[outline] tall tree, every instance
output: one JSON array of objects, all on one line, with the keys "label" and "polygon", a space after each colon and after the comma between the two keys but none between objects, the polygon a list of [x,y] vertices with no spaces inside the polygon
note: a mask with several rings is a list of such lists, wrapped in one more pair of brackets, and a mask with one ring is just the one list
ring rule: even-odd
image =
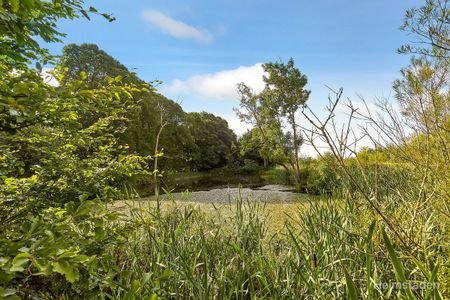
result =
[{"label": "tall tree", "polygon": [[280,62],[263,64],[263,68],[266,74],[263,78],[265,85],[265,89],[258,94],[254,94],[252,90],[243,83],[238,86],[238,90],[241,96],[240,109],[236,110],[237,114],[241,120],[253,124],[258,130],[263,157],[270,158],[274,162],[283,166],[287,169],[286,163],[290,165],[297,183],[300,181],[300,168],[299,153],[302,139],[297,120],[297,111],[305,104],[309,97],[310,91],[305,89],[307,82],[307,77],[300,72],[294,65],[294,61],[291,57],[286,64]]},{"label": "tall tree", "polygon": [[[128,118],[130,122],[126,125],[126,129],[120,137],[120,142],[127,145],[130,152],[146,156],[155,154],[155,148],[164,149],[164,156],[159,159],[160,167],[167,167],[175,169],[180,169],[187,166],[186,152],[191,148],[193,142],[185,127],[185,114],[180,106],[172,100],[166,98],[153,89],[139,95],[133,110],[129,112]],[[109,77],[121,78],[120,84],[134,84],[138,86],[151,86],[153,82],[147,84],[134,73],[129,71],[125,66],[94,44],[83,44],[79,45],[71,44],[64,47],[63,52],[58,64],[63,73],[62,83],[69,82],[78,76],[82,70],[86,70],[86,80],[89,86],[95,87],[104,85]],[[164,119],[166,124],[161,131],[160,111],[164,111]]]},{"label": "tall tree", "polygon": [[236,134],[228,127],[228,123],[223,119],[210,113],[203,112],[199,113],[188,113],[188,129],[195,142],[196,148],[192,151],[191,164],[193,170],[206,170],[225,166],[228,162],[233,146],[237,144]]},{"label": "tall tree", "polygon": [[418,8],[413,8],[408,10],[405,15],[404,22],[401,29],[411,34],[414,38],[413,43],[403,45],[399,50],[400,53],[411,54],[416,54],[428,56],[434,56],[450,58],[450,0],[426,0],[426,4]]},{"label": "tall tree", "polygon": [[408,120],[410,126],[414,127],[417,132],[426,133],[435,132],[440,130],[449,129],[450,123],[450,60],[439,57],[430,57],[422,56],[418,58],[413,57],[409,66],[401,70],[402,77],[394,82],[395,97],[400,105],[401,111]]},{"label": "tall tree", "polygon": [[[0,105],[0,191],[1,223],[17,221],[19,216],[23,216],[37,208],[53,205],[61,205],[66,202],[99,197],[106,199],[113,198],[124,178],[141,168],[144,161],[141,157],[124,152],[123,148],[117,147],[117,136],[124,129],[115,125],[126,122],[127,113],[135,104],[135,99],[144,90],[134,85],[120,82],[121,78],[110,78],[102,85],[94,88],[86,83],[87,73],[81,72],[69,83],[54,87],[43,82],[38,70],[30,68],[28,64],[32,59],[44,59],[48,52],[33,40],[38,36],[46,41],[56,42],[62,34],[57,31],[56,21],[61,18],[74,18],[87,12],[82,8],[83,1],[36,1],[0,1]],[[87,122],[81,117],[87,114],[99,116]],[[62,83],[62,77],[56,70],[55,74]]]},{"label": "tall tree", "polygon": [[406,160],[412,159],[424,175],[423,182],[432,182],[433,190],[428,192],[439,195],[444,199],[449,199],[448,187],[450,183],[448,178],[441,175],[447,173],[450,160],[450,27],[450,0],[427,0],[423,7],[410,9],[406,12],[404,24],[402,28],[412,36],[413,42],[398,49],[400,53],[412,55],[409,66],[401,70],[401,78],[394,82],[395,95],[400,106],[401,110],[407,121],[403,124],[408,126],[410,135],[408,141],[404,146],[406,150]]},{"label": "tall tree", "polygon": [[261,156],[263,157],[264,167],[268,167],[269,160],[273,151],[273,147],[276,143],[274,140],[274,136],[269,133],[269,131],[267,119],[263,111],[263,103],[261,95],[255,94],[253,90],[244,83],[240,83],[238,86],[238,92],[240,96],[240,109],[234,109],[240,120],[249,124],[253,125],[254,128],[247,138],[242,140],[243,144],[243,150],[257,147]]},{"label": "tall tree", "polygon": [[125,66],[94,44],[83,44],[79,45],[73,44],[68,44],[63,49],[63,53],[58,62],[58,66],[62,69],[64,76],[62,80],[63,82],[68,82],[79,77],[80,72],[85,72],[87,76],[86,81],[90,87],[97,87],[105,83],[106,78],[120,76],[122,77],[121,83],[125,83],[144,84],[145,82],[137,77],[135,73],[130,72]]},{"label": "tall tree", "polygon": [[450,0],[427,0],[423,6],[410,9],[406,12],[403,25],[401,29],[409,33],[413,37],[413,42],[402,46],[398,51],[403,54],[412,54],[410,65],[401,70],[402,77],[394,82],[395,95],[400,105],[402,112],[408,119],[416,131],[423,133],[448,131],[450,124],[449,110],[450,104]]},{"label": "tall tree", "polygon": [[284,136],[285,142],[293,153],[291,165],[294,167],[294,174],[297,184],[300,180],[300,174],[299,153],[300,147],[303,141],[296,118],[297,111],[305,104],[309,97],[310,91],[304,89],[307,83],[307,77],[298,70],[294,65],[294,61],[291,57],[286,64],[282,63],[269,63],[263,65],[264,70],[268,75],[263,77],[266,84],[266,88],[264,92],[268,94],[268,99],[267,103],[276,118],[285,120],[289,128]]}]

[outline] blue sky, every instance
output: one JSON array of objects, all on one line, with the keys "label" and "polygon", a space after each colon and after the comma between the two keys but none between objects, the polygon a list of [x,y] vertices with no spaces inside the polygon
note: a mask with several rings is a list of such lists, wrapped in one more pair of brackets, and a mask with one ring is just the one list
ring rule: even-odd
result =
[{"label": "blue sky", "polygon": [[[239,105],[234,86],[240,81],[245,81],[256,89],[261,88],[261,63],[294,57],[297,66],[309,79],[308,88],[312,91],[309,104],[320,113],[326,104],[328,91],[325,84],[334,88],[344,87],[344,96],[357,99],[358,94],[370,101],[378,97],[392,97],[391,86],[394,79],[398,78],[400,69],[408,64],[408,58],[396,53],[396,49],[409,39],[407,35],[399,30],[406,9],[419,6],[425,1],[409,0],[394,1],[382,0],[375,1],[363,0],[269,1],[261,0],[193,1],[149,0],[88,1],[87,3],[118,18],[112,24],[97,16],[90,21],[84,20],[64,21],[59,24],[61,31],[67,33],[64,43],[94,43],[134,71],[144,80],[161,79],[164,83],[159,89],[165,96],[180,102],[185,111],[207,111],[224,116],[238,133],[244,131],[231,110]],[[48,46],[53,53],[61,53],[62,44],[55,44]]]}]

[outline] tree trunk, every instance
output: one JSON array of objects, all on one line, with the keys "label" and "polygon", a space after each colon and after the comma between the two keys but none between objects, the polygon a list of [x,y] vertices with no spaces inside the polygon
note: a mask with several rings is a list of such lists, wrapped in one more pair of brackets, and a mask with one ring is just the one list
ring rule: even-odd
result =
[{"label": "tree trunk", "polygon": [[158,202],[158,207],[159,205],[159,196],[158,175],[158,166],[159,148],[159,144],[160,136],[164,128],[168,123],[167,121],[163,123],[163,115],[161,111],[161,125],[159,129],[156,137],[154,153],[154,168],[153,172],[154,180],[154,190],[156,198]]},{"label": "tree trunk", "polygon": [[295,119],[295,115],[294,112],[291,112],[291,117],[290,115],[293,133],[293,137],[294,141],[293,140],[294,148],[294,173],[297,185],[298,184],[300,184],[300,176],[299,155],[299,146],[300,140],[298,136],[297,127]]}]

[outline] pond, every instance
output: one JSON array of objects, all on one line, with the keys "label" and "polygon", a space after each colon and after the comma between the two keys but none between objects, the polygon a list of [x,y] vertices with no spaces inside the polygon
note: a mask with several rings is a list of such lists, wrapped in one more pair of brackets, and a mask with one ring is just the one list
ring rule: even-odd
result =
[{"label": "pond", "polygon": [[290,203],[305,199],[307,195],[296,192],[294,187],[281,184],[274,184],[266,180],[263,175],[259,174],[247,175],[249,174],[233,174],[229,172],[219,171],[211,171],[209,172],[196,172],[168,174],[162,182],[160,194],[162,200],[172,199],[176,201],[190,201],[210,203],[225,203],[234,202],[240,197],[245,201],[253,201],[275,203]]},{"label": "pond", "polygon": [[[290,203],[307,200],[309,196],[308,195],[295,192],[292,187],[280,185],[264,185],[257,187],[220,187],[207,190],[188,192],[176,192],[168,194],[162,194],[160,197],[161,200],[188,201],[208,203],[219,203],[224,204],[229,203],[233,203],[240,199],[251,202],[282,203]],[[156,199],[153,195],[151,198]]]},{"label": "pond", "polygon": [[161,187],[166,190],[173,192],[183,192],[187,190],[192,191],[206,191],[214,189],[233,187],[232,188],[242,187],[249,188],[255,188],[270,184],[259,174],[235,174],[228,171],[216,170],[205,172],[189,172],[168,174],[162,177]]}]

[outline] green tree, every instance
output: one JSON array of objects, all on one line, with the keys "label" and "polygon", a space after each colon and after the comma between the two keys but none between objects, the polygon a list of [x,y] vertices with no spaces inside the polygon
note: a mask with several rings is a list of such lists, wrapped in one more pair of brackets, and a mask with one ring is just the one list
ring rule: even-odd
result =
[{"label": "green tree", "polygon": [[[21,124],[21,119],[17,117],[8,127],[16,129],[0,133],[0,159],[3,163],[0,167],[1,180],[2,209],[10,210],[8,214],[0,214],[8,219],[19,208],[25,207],[32,210],[52,205],[61,205],[68,201],[72,201],[81,197],[92,198],[99,197],[105,199],[117,198],[123,181],[137,170],[143,171],[144,160],[139,156],[128,154],[125,148],[120,146],[116,137],[124,128],[116,125],[125,123],[128,110],[134,105],[133,96],[141,91],[133,86],[119,86],[113,79],[110,84],[93,90],[85,84],[83,73],[80,79],[56,88],[46,85],[37,74],[22,73],[18,75],[3,74],[0,80],[2,97],[29,97],[39,101],[39,108],[28,113],[36,118],[27,119],[27,126],[18,126],[14,123]],[[81,116],[87,111],[93,112],[100,117],[87,124]],[[29,91],[27,96],[22,95],[22,89]],[[21,111],[16,111],[19,117]]]},{"label": "green tree", "polygon": [[263,79],[266,85],[264,90],[258,94],[254,94],[252,90],[243,83],[238,86],[238,90],[241,96],[240,109],[235,111],[241,120],[253,124],[258,130],[258,134],[254,137],[260,140],[261,150],[261,155],[267,159],[271,159],[275,163],[279,164],[288,169],[287,164],[291,167],[296,183],[300,183],[300,164],[299,155],[300,147],[303,141],[299,128],[296,115],[300,108],[305,104],[309,97],[310,92],[304,89],[307,83],[307,77],[300,72],[294,65],[294,60],[291,58],[286,64],[282,63],[269,63],[263,64],[263,68],[266,74]]},{"label": "green tree", "polygon": [[[187,167],[187,153],[193,147],[193,142],[187,130],[185,123],[185,114],[180,105],[156,92],[153,88],[135,98],[136,104],[126,117],[130,120],[124,132],[119,137],[120,143],[127,146],[130,153],[135,153],[143,156],[154,155],[156,146],[164,152],[164,156],[159,158],[159,168],[181,169]],[[89,87],[96,87],[104,85],[108,77],[121,78],[120,84],[134,84],[138,86],[152,86],[153,82],[147,83],[141,79],[134,73],[129,71],[125,66],[94,44],[83,44],[79,45],[71,44],[64,47],[63,54],[58,62],[58,66],[64,74],[62,83],[76,79],[81,71],[85,71],[87,76],[86,80]],[[161,113],[164,113],[164,126],[161,132]]]},{"label": "green tree", "polygon": [[449,112],[450,100],[450,0],[427,0],[423,6],[410,9],[406,12],[403,25],[401,29],[409,33],[413,37],[413,42],[402,46],[398,51],[403,54],[412,54],[410,65],[401,70],[402,77],[394,82],[395,95],[400,105],[402,113],[406,116],[416,131],[421,133],[442,132],[448,132],[450,124]]},{"label": "green tree", "polygon": [[407,118],[410,124],[417,132],[426,133],[448,130],[450,123],[450,60],[438,56],[432,57],[421,56],[420,58],[413,57],[409,66],[401,70],[402,78],[395,81],[393,85],[396,98],[400,106],[402,114]]},{"label": "green tree", "polygon": [[400,53],[412,55],[409,66],[401,70],[401,78],[394,82],[395,95],[400,106],[401,112],[406,118],[406,123],[393,122],[397,131],[406,125],[408,129],[408,138],[403,140],[395,154],[400,157],[402,162],[409,162],[416,168],[416,172],[421,178],[423,188],[421,194],[434,194],[435,205],[442,205],[449,197],[448,187],[450,183],[448,177],[441,175],[447,173],[450,162],[450,93],[450,0],[427,0],[422,7],[412,9],[407,11],[402,29],[408,32],[412,36],[413,42],[399,49]]},{"label": "green tree", "polygon": [[233,145],[237,145],[236,135],[234,133],[228,126],[226,120],[212,114],[204,112],[199,113],[193,112],[195,113],[188,113],[187,118],[189,131],[195,142],[195,148],[192,152],[191,163],[192,169],[197,170],[206,170],[225,166],[228,162],[232,149]]},{"label": "green tree", "polygon": [[307,83],[307,77],[298,70],[294,65],[294,60],[291,58],[286,64],[282,63],[269,63],[262,66],[268,75],[263,77],[266,84],[266,88],[264,92],[268,94],[268,98],[267,105],[272,112],[276,119],[280,119],[286,122],[290,128],[287,131],[282,140],[285,140],[285,148],[290,149],[292,153],[291,160],[291,165],[294,169],[294,174],[297,184],[300,180],[300,170],[299,153],[300,147],[303,141],[296,118],[296,114],[301,107],[305,104],[309,97],[310,91],[304,89]]},{"label": "green tree", "polygon": [[414,8],[407,10],[401,29],[414,37],[413,43],[403,45],[398,51],[405,54],[416,54],[428,56],[433,56],[449,58],[450,50],[450,0],[426,0],[425,5],[418,8]]},{"label": "green tree", "polygon": [[240,154],[242,158],[254,161],[258,163],[258,165],[264,165],[265,161],[264,157],[261,156],[262,148],[263,144],[261,143],[261,139],[257,138],[258,132],[258,128],[253,128],[242,135],[238,140],[240,149]]},{"label": "green tree", "polygon": [[82,44],[80,45],[72,44],[64,46],[62,55],[58,62],[58,66],[61,68],[64,75],[62,83],[67,82],[77,79],[82,71],[86,73],[87,76],[86,81],[88,86],[95,87],[101,86],[105,82],[106,78],[120,76],[122,77],[121,83],[145,84],[145,82],[137,77],[135,73],[130,72],[125,66],[94,44]]},{"label": "green tree", "polygon": [[[56,30],[56,21],[61,18],[76,18],[78,13],[88,15],[81,7],[84,1],[42,1],[17,0],[13,1],[0,1],[0,231],[0,298],[12,299],[49,297],[92,298],[92,290],[103,289],[95,283],[94,275],[98,270],[97,260],[109,259],[107,248],[120,239],[115,227],[106,224],[117,218],[117,214],[109,212],[103,204],[89,199],[99,198],[106,200],[117,197],[123,181],[134,174],[144,172],[143,165],[147,163],[142,157],[128,154],[118,143],[117,136],[125,127],[127,114],[141,93],[146,91],[140,86],[121,82],[121,77],[106,78],[104,83],[94,88],[86,82],[87,73],[83,72],[68,82],[64,82],[61,74],[55,71],[55,75],[61,83],[57,88],[44,83],[38,70],[29,68],[28,63],[34,59],[49,59],[48,51],[41,48],[34,38],[40,37],[46,41],[57,41],[57,36],[63,35]],[[91,114],[98,117],[87,120],[82,117]]]},{"label": "green tree", "polygon": [[[89,13],[99,14],[97,10],[93,7],[85,8],[83,0],[58,0],[54,1],[36,0],[7,0],[5,1],[0,1],[0,63],[9,67],[17,69],[22,68],[27,68],[27,64],[34,60],[41,61],[45,63],[54,59],[47,49],[41,47],[37,40],[39,38],[46,42],[61,42],[61,38],[66,35],[59,31],[56,24],[61,19],[74,19],[83,16],[89,19]],[[107,14],[101,13],[101,15],[111,22],[115,19]]]},{"label": "green tree", "polygon": [[[145,162],[140,156],[129,154],[124,147],[120,146],[117,138],[126,128],[127,116],[136,103],[135,99],[142,93],[150,91],[140,86],[122,82],[121,76],[105,78],[103,85],[93,86],[86,82],[87,72],[80,72],[79,77],[64,82],[64,75],[55,70],[55,75],[61,83],[57,88],[43,82],[38,70],[28,68],[26,64],[31,59],[42,59],[47,51],[32,40],[37,36],[47,41],[57,41],[57,36],[62,36],[56,29],[56,21],[61,18],[76,18],[78,13],[87,14],[81,7],[83,1],[1,1],[0,51],[1,55],[0,66],[0,163],[1,220],[3,225],[8,224],[7,220],[14,220],[40,208],[52,205],[60,205],[69,201],[99,197],[105,199],[116,197],[123,180],[136,172],[143,172],[142,167]],[[97,117],[86,120],[85,115],[94,115]],[[12,53],[9,48],[14,45],[16,52]],[[92,13],[97,11],[91,7]]]}]

